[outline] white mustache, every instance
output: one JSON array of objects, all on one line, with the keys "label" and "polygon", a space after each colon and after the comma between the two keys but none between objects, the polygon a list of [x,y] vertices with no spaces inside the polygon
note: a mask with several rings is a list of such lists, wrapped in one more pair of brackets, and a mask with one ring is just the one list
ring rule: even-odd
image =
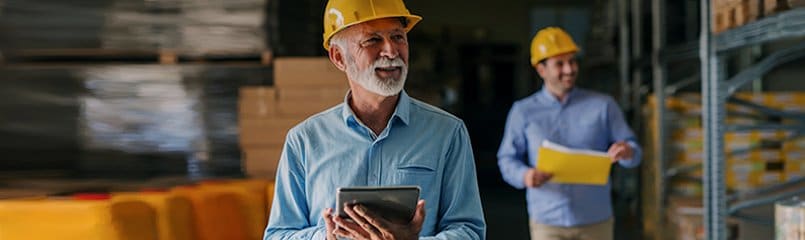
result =
[{"label": "white mustache", "polygon": [[387,59],[389,58],[380,58],[373,63],[373,68],[379,68],[400,67],[405,67],[405,65],[401,58]]}]

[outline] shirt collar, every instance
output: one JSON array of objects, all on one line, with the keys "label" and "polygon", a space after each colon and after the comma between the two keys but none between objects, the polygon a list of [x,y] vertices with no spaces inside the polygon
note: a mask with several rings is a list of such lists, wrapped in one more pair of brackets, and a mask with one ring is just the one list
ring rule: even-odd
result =
[{"label": "shirt collar", "polygon": [[542,99],[552,103],[557,103],[563,105],[568,103],[569,102],[578,95],[577,87],[573,87],[568,94],[568,95],[564,103],[560,102],[559,101],[553,94],[549,92],[547,88],[543,85],[542,89],[540,91],[538,96]]},{"label": "shirt collar", "polygon": [[[403,124],[408,125],[410,117],[410,109],[411,99],[404,90],[401,90],[399,98],[395,110],[389,121],[393,121],[395,118],[400,119]],[[349,100],[352,96],[351,95],[351,90],[349,90],[344,98],[343,106],[341,115],[343,120],[347,125],[351,121],[356,121],[354,112],[350,109]]]}]

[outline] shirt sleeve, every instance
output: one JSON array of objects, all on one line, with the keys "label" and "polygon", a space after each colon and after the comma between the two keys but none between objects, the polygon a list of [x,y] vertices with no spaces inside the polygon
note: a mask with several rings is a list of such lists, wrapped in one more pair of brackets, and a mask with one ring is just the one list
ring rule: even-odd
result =
[{"label": "shirt sleeve", "polygon": [[434,237],[423,237],[419,239],[432,240],[462,239],[473,240],[485,240],[486,225],[484,219],[478,187],[474,158],[468,133],[465,125],[461,124],[455,131],[446,156],[446,163],[442,181],[442,191],[439,203],[425,203],[429,204],[439,204],[438,211],[438,227],[439,231]]},{"label": "shirt sleeve", "polygon": [[292,130],[286,139],[278,166],[275,184],[275,193],[271,208],[268,224],[263,237],[264,240],[299,239],[319,239],[324,240],[325,226],[312,226],[307,217],[310,215],[304,188],[305,184],[305,174],[303,165],[301,161],[301,148],[298,143],[293,137]]},{"label": "shirt sleeve", "polygon": [[527,162],[527,150],[525,136],[525,130],[526,122],[522,112],[519,108],[516,102],[510,110],[504,130],[504,134],[497,154],[499,167],[503,178],[508,184],[518,189],[525,189],[524,176],[530,167]]},{"label": "shirt sleeve", "polygon": [[618,162],[621,166],[628,168],[633,168],[640,164],[642,157],[642,151],[633,132],[625,121],[623,112],[617,104],[611,99],[609,99],[609,103],[607,109],[607,119],[609,126],[611,137],[612,135],[611,143],[622,141],[626,141],[633,151],[633,155],[631,159],[619,159]]}]

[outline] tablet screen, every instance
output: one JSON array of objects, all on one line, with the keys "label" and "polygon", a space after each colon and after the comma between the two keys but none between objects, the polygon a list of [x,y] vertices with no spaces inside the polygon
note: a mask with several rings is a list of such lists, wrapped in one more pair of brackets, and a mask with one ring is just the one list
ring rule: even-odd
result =
[{"label": "tablet screen", "polygon": [[385,186],[383,187],[348,187],[338,188],[337,193],[336,208],[339,216],[343,218],[349,218],[344,209],[344,204],[360,204],[366,207],[370,211],[382,217],[387,220],[402,223],[408,223],[413,217],[419,197],[420,190],[418,186]]}]

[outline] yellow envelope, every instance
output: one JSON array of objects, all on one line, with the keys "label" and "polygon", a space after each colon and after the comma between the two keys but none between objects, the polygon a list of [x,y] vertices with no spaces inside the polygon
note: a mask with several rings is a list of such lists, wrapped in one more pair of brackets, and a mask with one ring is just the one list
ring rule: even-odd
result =
[{"label": "yellow envelope", "polygon": [[567,149],[562,149],[562,147],[553,147],[553,143],[546,145],[545,143],[538,150],[538,159],[536,168],[540,171],[554,174],[550,182],[568,184],[605,185],[608,181],[611,165],[611,159],[604,153],[593,153],[590,151]]}]

